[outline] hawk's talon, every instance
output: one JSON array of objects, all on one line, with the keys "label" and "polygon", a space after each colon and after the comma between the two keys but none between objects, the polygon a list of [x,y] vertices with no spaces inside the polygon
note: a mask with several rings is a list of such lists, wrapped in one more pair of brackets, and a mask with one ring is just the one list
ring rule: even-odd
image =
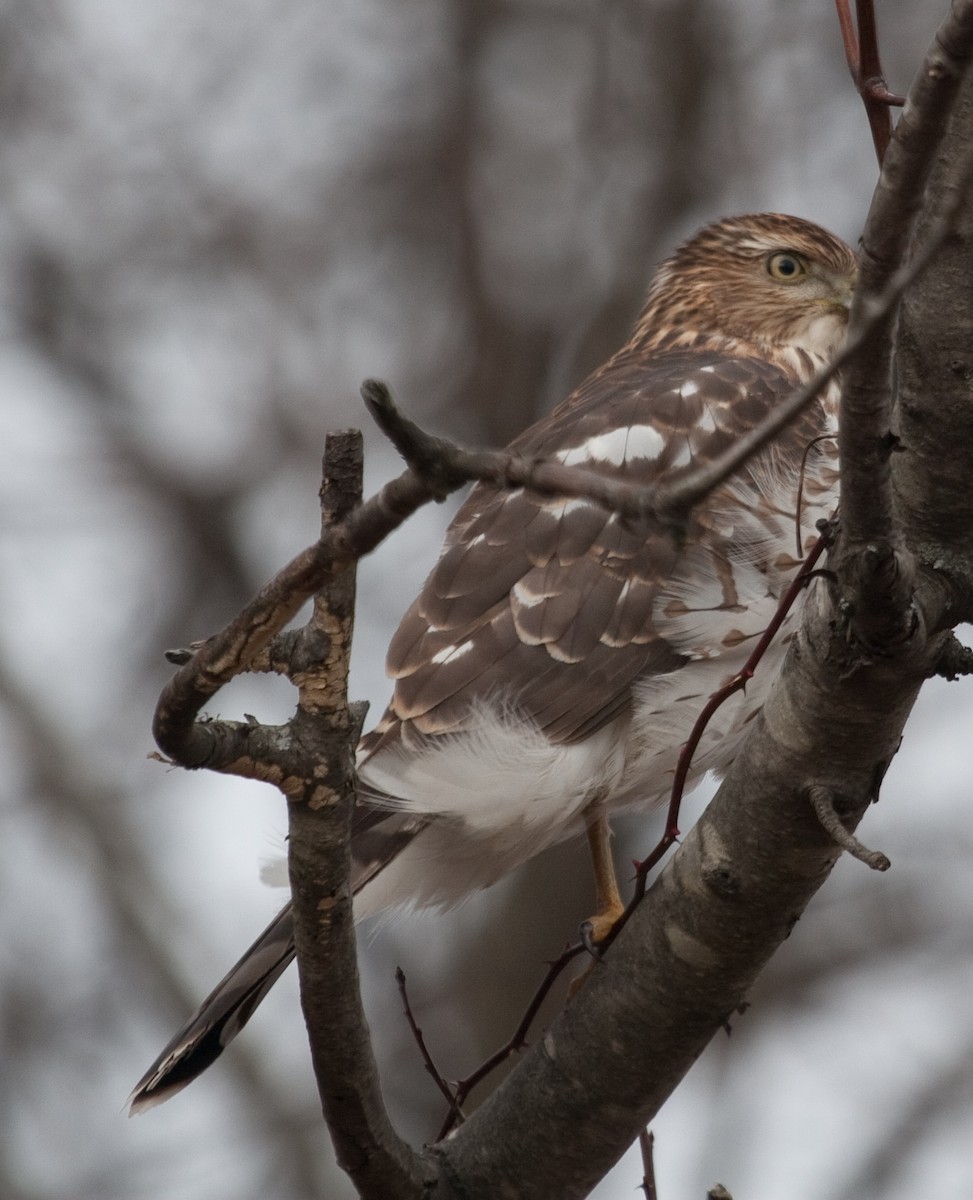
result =
[{"label": "hawk's talon", "polygon": [[594,922],[591,918],[582,922],[579,928],[579,939],[586,952],[599,964],[602,960],[603,951],[600,944],[600,939],[596,940]]},{"label": "hawk's talon", "polygon": [[600,960],[604,952],[604,947],[615,927],[626,911],[620,897],[616,894],[610,901],[601,905],[595,913],[581,924],[579,931],[581,942],[589,952]]},{"label": "hawk's talon", "polygon": [[568,999],[572,999],[595,970],[603,964],[606,943],[614,927],[625,912],[625,908],[619,900],[608,904],[579,925],[579,936],[582,946],[593,961],[573,979],[568,988]]}]

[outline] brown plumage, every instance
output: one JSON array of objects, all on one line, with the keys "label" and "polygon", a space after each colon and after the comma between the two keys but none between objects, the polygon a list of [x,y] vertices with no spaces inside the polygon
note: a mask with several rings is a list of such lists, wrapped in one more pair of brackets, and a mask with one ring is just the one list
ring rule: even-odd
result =
[{"label": "brown plumage", "polygon": [[[588,828],[597,860],[603,856],[607,813],[655,804],[665,794],[678,751],[705,697],[739,667],[768,621],[795,568],[795,529],[806,540],[833,505],[837,479],[834,442],[817,442],[808,454],[802,512],[795,511],[800,458],[816,437],[835,430],[837,392],[833,386],[781,435],[695,510],[681,531],[619,518],[594,503],[476,486],[450,526],[439,561],[391,642],[387,664],[396,684],[387,712],[360,746],[361,792],[352,845],[357,908],[362,916],[400,902],[446,906],[496,879],[543,848]],[[549,415],[516,439],[511,448],[641,483],[692,471],[746,432],[831,358],[843,339],[855,269],[855,255],[840,240],[808,222],[775,213],[727,219],[699,231],[658,268],[630,341]],[[244,1023],[294,953],[286,909],[164,1051],[133,1093],[133,1112],[166,1098],[206,1067]],[[772,677],[779,644],[745,693],[720,710],[702,742],[694,770],[726,769],[746,720],[760,707]],[[599,873],[599,914],[610,919],[618,899]]]}]

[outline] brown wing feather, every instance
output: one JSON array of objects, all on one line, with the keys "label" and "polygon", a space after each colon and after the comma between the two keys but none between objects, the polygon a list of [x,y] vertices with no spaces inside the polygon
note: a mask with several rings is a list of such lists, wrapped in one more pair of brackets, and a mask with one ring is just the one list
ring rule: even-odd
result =
[{"label": "brown wing feather", "polygon": [[[384,720],[362,746],[368,752],[397,738],[401,721],[409,722],[416,733],[433,735],[462,728],[477,700],[503,696],[556,742],[571,742],[587,736],[628,708],[633,682],[642,675],[676,670],[689,659],[666,644],[652,622],[660,586],[674,575],[685,544],[711,546],[705,569],[719,575],[722,548],[717,493],[678,538],[655,523],[621,520],[593,502],[552,499],[524,490],[502,493],[481,484],[474,488],[448,533],[443,554],[390,645],[388,661],[397,686]],[[613,430],[634,430],[633,447],[657,430],[661,449],[654,457],[630,453],[623,461],[591,460],[585,466],[633,482],[648,483],[711,458],[758,421],[797,382],[788,371],[765,360],[727,357],[725,352],[685,349],[646,355],[625,350],[587,380],[570,398],[513,443],[513,451],[551,457],[591,443],[616,451],[625,439],[598,442]],[[790,439],[792,460],[823,425],[819,409],[806,417]]]}]

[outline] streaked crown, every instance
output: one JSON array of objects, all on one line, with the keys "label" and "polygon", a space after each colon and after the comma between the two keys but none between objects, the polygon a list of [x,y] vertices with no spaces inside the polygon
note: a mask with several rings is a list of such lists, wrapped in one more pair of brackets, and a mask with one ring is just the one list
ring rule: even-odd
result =
[{"label": "streaked crown", "polygon": [[844,340],[848,310],[857,273],[857,259],[851,247],[818,225],[789,215],[766,213],[727,218],[703,228],[679,247],[656,271],[634,337],[644,349],[694,345],[715,339],[732,339],[744,352],[747,344],[760,348],[786,345],[803,349],[817,357],[830,358]]}]

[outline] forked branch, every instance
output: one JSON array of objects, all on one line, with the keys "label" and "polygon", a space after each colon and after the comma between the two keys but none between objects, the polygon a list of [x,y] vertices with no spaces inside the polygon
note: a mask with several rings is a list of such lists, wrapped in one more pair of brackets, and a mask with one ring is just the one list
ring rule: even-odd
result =
[{"label": "forked branch", "polygon": [[891,138],[892,128],[890,106],[902,106],[905,99],[890,92],[880,64],[877,31],[873,0],[856,0],[857,28],[850,11],[850,0],[835,0],[848,68],[865,108],[879,165],[881,168]]}]

